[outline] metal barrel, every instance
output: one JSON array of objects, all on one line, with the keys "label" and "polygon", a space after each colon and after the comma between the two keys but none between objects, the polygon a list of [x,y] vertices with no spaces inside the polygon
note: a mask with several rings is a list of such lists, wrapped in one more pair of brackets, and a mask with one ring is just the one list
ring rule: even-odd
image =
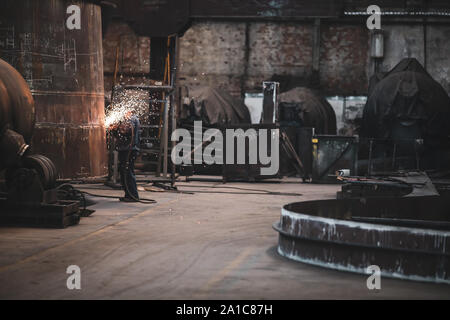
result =
[{"label": "metal barrel", "polygon": [[[36,122],[32,143],[33,152],[42,154],[50,158],[56,165],[62,178],[77,178],[101,176],[107,173],[107,163],[104,122],[104,93],[102,51],[101,9],[99,5],[85,1],[47,0],[1,0],[0,5],[0,57],[8,62],[22,74],[29,86],[35,102],[36,114]],[[80,18],[79,29],[77,23],[78,16]]]}]

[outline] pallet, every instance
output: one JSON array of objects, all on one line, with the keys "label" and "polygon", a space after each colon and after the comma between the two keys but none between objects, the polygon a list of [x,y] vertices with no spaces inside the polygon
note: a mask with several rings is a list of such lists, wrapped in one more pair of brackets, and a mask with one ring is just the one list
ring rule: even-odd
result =
[{"label": "pallet", "polygon": [[5,226],[35,227],[52,228],[65,228],[69,226],[79,224],[80,219],[79,201],[69,201],[62,200],[58,201],[54,204],[28,205],[23,205],[11,204],[5,199],[0,198],[0,225]]}]

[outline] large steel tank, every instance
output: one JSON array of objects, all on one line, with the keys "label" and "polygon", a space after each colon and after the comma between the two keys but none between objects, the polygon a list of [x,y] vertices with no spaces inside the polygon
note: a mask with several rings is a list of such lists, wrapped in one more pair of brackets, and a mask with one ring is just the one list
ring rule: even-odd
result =
[{"label": "large steel tank", "polygon": [[[104,122],[104,93],[102,51],[101,7],[93,2],[83,1],[47,0],[1,0],[0,5],[0,57],[8,62],[22,74],[29,86],[35,102],[36,114],[36,123],[32,143],[33,152],[46,155],[56,164],[62,178],[76,178],[100,176],[107,172],[107,164]],[[80,29],[68,29],[66,20],[74,13],[66,9],[74,4],[80,8]]]},{"label": "large steel tank", "polygon": [[14,68],[0,58],[0,155],[0,171],[8,167],[15,166],[27,150],[28,150],[32,135],[35,121],[35,113],[34,102],[30,91],[24,79]]}]

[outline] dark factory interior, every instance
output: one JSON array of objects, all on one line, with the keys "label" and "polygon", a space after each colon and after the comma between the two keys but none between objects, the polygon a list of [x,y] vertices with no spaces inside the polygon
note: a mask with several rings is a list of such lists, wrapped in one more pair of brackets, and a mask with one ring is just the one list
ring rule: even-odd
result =
[{"label": "dark factory interior", "polygon": [[[315,0],[126,0],[1,0],[0,9],[0,300],[123,299],[175,300],[269,300],[450,299],[450,2],[443,0]],[[181,308],[176,314],[208,316],[209,309]],[[257,312],[246,305],[237,313]],[[267,304],[259,314],[275,312]]]}]

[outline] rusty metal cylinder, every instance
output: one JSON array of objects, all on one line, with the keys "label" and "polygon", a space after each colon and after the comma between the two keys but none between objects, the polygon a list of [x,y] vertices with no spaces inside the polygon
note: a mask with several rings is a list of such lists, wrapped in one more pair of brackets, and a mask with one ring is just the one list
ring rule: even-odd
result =
[{"label": "rusty metal cylinder", "polygon": [[0,5],[0,57],[8,62],[22,74],[29,86],[35,102],[36,114],[36,122],[32,142],[33,152],[42,154],[48,157],[55,163],[62,178],[79,178],[101,176],[106,173],[107,164],[104,121],[104,93],[102,51],[101,9],[99,5],[86,1],[46,0],[1,0]]},{"label": "rusty metal cylinder", "polygon": [[0,58],[0,155],[0,170],[17,164],[20,158],[29,147],[30,142],[34,126],[35,114],[34,102],[30,91],[23,77],[10,65]]}]

